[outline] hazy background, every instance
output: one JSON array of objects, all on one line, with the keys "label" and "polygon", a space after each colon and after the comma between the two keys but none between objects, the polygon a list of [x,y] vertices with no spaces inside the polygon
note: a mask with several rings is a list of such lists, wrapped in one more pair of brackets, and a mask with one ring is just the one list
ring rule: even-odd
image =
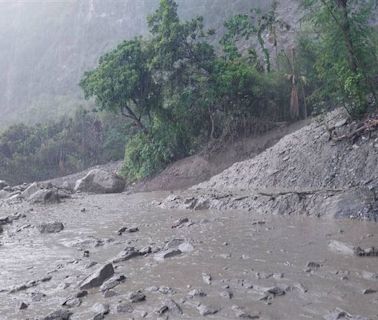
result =
[{"label": "hazy background", "polygon": [[[43,0],[0,0],[0,129],[14,122],[23,121],[30,123],[56,118],[73,110],[80,104],[84,104],[78,83],[84,71],[93,68],[101,55],[115,46],[121,41],[147,32],[146,18],[157,6],[160,0],[67,0],[63,1]],[[205,17],[206,24],[220,32],[226,18],[241,12],[247,12],[252,6],[267,7],[271,1],[259,0],[178,0],[180,14],[185,18],[201,15]]]}]

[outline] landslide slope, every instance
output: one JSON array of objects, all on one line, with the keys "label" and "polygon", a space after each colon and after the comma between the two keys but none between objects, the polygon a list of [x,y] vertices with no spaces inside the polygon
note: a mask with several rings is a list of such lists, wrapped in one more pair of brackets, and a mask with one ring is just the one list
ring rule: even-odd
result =
[{"label": "landslide slope", "polygon": [[226,209],[245,209],[268,213],[286,214],[297,213],[312,215],[328,215],[338,217],[349,217],[376,220],[378,215],[376,196],[375,192],[378,187],[378,131],[372,130],[364,131],[350,139],[330,139],[329,128],[334,127],[333,133],[339,137],[355,132],[361,124],[349,121],[346,114],[339,109],[323,119],[316,119],[309,125],[282,138],[277,144],[251,159],[236,163],[228,169],[205,182],[193,187],[185,195],[169,197],[163,204],[169,207],[183,207],[193,209],[205,209],[209,208]]}]

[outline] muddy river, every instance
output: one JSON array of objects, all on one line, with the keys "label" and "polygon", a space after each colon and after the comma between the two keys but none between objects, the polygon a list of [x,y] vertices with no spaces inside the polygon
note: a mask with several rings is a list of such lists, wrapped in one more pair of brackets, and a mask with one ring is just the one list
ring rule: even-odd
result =
[{"label": "muddy river", "polygon": [[[69,310],[72,314],[71,319],[102,319],[98,315],[98,303],[109,306],[105,319],[236,319],[240,318],[281,320],[310,319],[378,319],[378,257],[360,257],[331,251],[328,244],[334,240],[360,247],[378,246],[378,224],[374,223],[299,216],[261,216],[246,212],[190,211],[171,211],[158,208],[156,202],[168,195],[163,193],[78,196],[56,205],[38,206],[21,203],[0,206],[0,217],[20,213],[21,218],[6,226],[0,237],[0,320],[42,319],[55,310]],[[88,295],[74,301],[73,305],[61,305],[79,292],[80,282],[106,263],[113,260],[125,247],[150,248],[153,252],[114,264],[115,276],[123,275],[127,278],[105,295],[99,288],[88,289]],[[187,249],[162,258],[158,251],[175,238]],[[42,234],[36,226],[50,222],[63,222],[64,230],[58,233]],[[130,302],[130,293],[138,292],[145,297],[137,302]],[[134,232],[117,233],[122,226]]]}]

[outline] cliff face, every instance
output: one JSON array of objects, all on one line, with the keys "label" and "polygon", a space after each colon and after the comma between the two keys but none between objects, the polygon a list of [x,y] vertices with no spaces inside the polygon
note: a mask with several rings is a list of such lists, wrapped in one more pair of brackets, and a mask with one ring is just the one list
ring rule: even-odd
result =
[{"label": "cliff face", "polygon": [[[13,122],[22,120],[32,122],[42,119],[53,118],[66,112],[83,101],[77,84],[84,71],[94,67],[100,56],[121,41],[147,32],[146,17],[158,6],[159,0],[73,0],[59,1],[45,0],[16,2],[12,0],[0,1],[0,110],[2,115],[0,119],[0,127]],[[253,6],[266,7],[270,5],[270,1],[258,0],[178,0],[180,13],[184,19],[199,15],[205,16],[206,25],[221,32],[224,21],[232,15],[242,12],[246,12]],[[294,0],[280,0],[281,13],[288,16],[292,9],[291,5]]]}]

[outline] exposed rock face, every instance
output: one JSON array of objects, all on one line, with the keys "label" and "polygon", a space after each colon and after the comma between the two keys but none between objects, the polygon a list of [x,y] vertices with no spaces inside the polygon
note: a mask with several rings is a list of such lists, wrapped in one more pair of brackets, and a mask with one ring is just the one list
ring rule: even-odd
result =
[{"label": "exposed rock face", "polygon": [[103,194],[104,193],[119,193],[123,191],[125,187],[125,180],[122,178],[116,175],[100,169],[94,169],[87,174],[83,179],[77,180],[74,191],[77,192],[83,192]]}]

